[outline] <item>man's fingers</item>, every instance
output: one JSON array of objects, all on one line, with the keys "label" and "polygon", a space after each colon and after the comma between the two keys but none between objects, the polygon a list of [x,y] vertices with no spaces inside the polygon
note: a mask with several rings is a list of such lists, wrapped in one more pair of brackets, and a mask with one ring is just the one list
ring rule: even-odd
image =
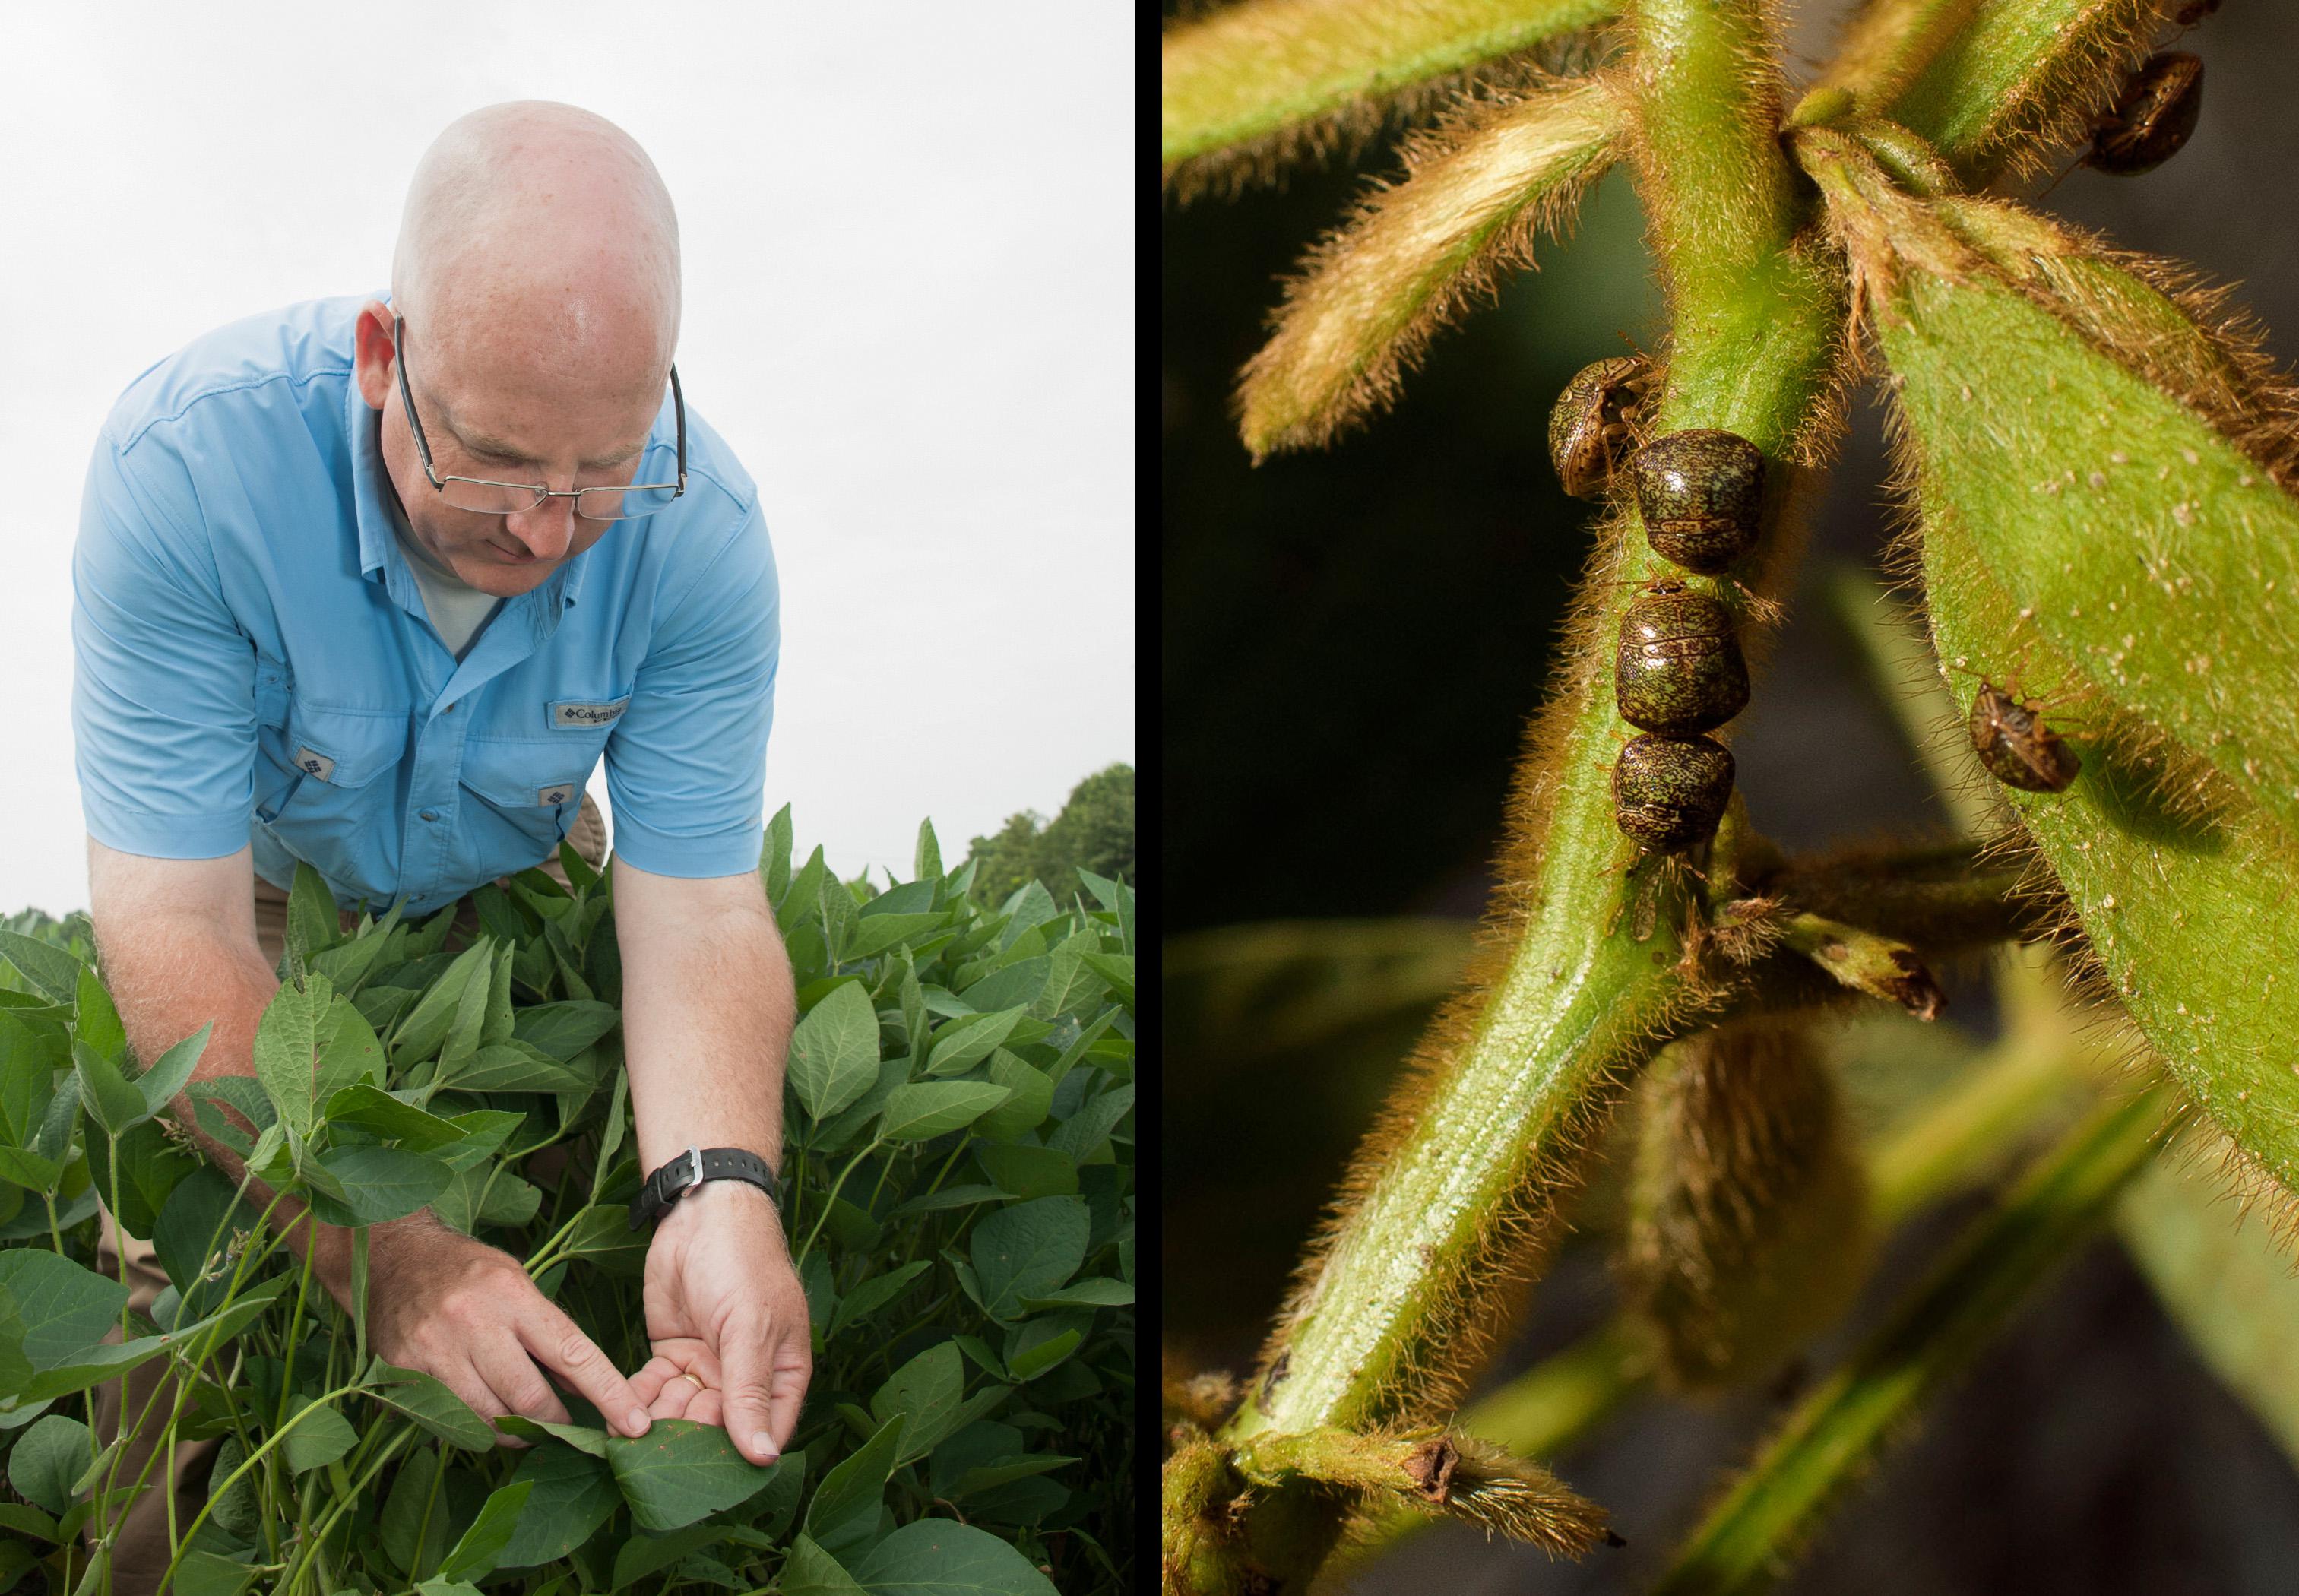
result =
[{"label": "man's fingers", "polygon": [[810,1335],[804,1325],[794,1327],[778,1347],[769,1378],[769,1428],[776,1451],[785,1446],[796,1429],[811,1373]]},{"label": "man's fingers", "polygon": [[771,1463],[779,1454],[779,1446],[770,1430],[770,1392],[768,1384],[771,1351],[768,1338],[769,1326],[764,1319],[736,1319],[730,1323],[718,1351],[723,1376],[720,1390],[726,1430],[740,1452],[754,1463]]},{"label": "man's fingers", "polygon": [[593,1404],[610,1428],[631,1437],[644,1434],[649,1425],[648,1406],[601,1350],[565,1313],[537,1293],[534,1310],[517,1320],[519,1339],[533,1358],[564,1378],[567,1384]]},{"label": "man's fingers", "polygon": [[473,1366],[507,1410],[528,1418],[555,1423],[568,1423],[570,1416],[539,1368],[515,1341],[474,1350]]}]

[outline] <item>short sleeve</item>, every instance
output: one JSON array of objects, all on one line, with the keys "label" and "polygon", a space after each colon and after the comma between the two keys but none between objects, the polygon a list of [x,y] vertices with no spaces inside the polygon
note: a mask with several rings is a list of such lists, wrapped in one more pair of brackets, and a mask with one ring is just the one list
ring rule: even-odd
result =
[{"label": "short sleeve", "polygon": [[71,709],[77,771],[87,831],[96,840],[120,852],[152,857],[194,859],[226,856],[248,845],[255,750],[253,646],[222,600],[192,483],[178,457],[147,432],[129,461],[107,430],[99,436],[87,478],[72,563],[74,674]]},{"label": "short sleeve", "polygon": [[616,855],[651,873],[691,879],[755,871],[762,846],[765,752],[771,727],[779,643],[779,594],[771,545],[755,501],[732,536],[660,620],[636,674],[629,705],[615,725],[605,752]]}]

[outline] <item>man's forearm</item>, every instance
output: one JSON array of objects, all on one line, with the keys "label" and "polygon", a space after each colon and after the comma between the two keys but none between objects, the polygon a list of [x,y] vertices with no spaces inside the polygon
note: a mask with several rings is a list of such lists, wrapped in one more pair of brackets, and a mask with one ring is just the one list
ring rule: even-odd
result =
[{"label": "man's forearm", "polygon": [[782,1094],[785,1052],[794,1020],[795,999],[789,961],[769,913],[728,912],[704,923],[634,936],[617,927],[623,972],[623,1023],[626,1060],[643,1173],[651,1171],[689,1145],[743,1147],[758,1153],[779,1172],[782,1165]]},{"label": "man's forearm", "polygon": [[[260,1018],[280,985],[253,946],[240,950],[228,938],[196,922],[162,922],[107,928],[99,935],[106,981],[135,1056],[147,1068],[168,1049],[212,1021],[214,1028],[190,1079],[191,1086],[228,1075],[253,1077],[253,1041]],[[312,1271],[339,1301],[349,1294],[351,1232],[309,1219],[306,1204],[289,1195],[272,1209],[273,1225],[299,1259],[311,1252]],[[245,1160],[198,1126],[188,1089],[170,1105],[170,1113],[209,1160],[237,1185],[245,1176]],[[261,1180],[247,1181],[248,1195],[259,1210],[272,1201],[274,1190]],[[237,1110],[217,1103],[229,1122],[252,1137],[255,1129]],[[396,1225],[431,1222],[427,1210]]]}]

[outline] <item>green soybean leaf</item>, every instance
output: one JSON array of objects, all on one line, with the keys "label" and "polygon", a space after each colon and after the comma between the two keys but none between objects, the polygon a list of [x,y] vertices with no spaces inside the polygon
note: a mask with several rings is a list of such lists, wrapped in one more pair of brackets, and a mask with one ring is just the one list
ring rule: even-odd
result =
[{"label": "green soybean leaf", "polygon": [[936,1033],[930,1045],[925,1073],[931,1076],[960,1073],[990,1056],[993,1049],[1005,1041],[1027,1013],[1026,1003],[997,1011],[983,1011],[950,1021]]},{"label": "green soybean leaf", "polygon": [[426,1432],[455,1447],[477,1452],[491,1452],[496,1442],[488,1424],[443,1383],[428,1373],[392,1365],[377,1356],[370,1364],[364,1384],[368,1393],[383,1405],[410,1418]]},{"label": "green soybean leaf", "polygon": [[931,884],[938,880],[943,874],[941,852],[931,819],[921,820],[914,849],[913,878]]},{"label": "green soybean leaf", "polygon": [[33,990],[51,1002],[70,1005],[76,1002],[83,965],[65,949],[10,929],[0,928],[0,959],[12,965],[29,982]]},{"label": "green soybean leaf", "polygon": [[1079,1190],[1079,1166],[1072,1155],[1061,1148],[1019,1143],[985,1143],[975,1148],[975,1158],[1004,1193],[1024,1200],[1072,1193]]},{"label": "green soybean leaf", "polygon": [[[2299,837],[2299,695],[2261,688],[2299,677],[2299,631],[2274,619],[2299,585],[2299,504],[2200,415],[2073,334],[2064,323],[2013,290],[1916,278],[1905,297],[1905,320],[1880,332],[1921,462],[1926,520],[1953,520],[1973,556],[2069,673],[2062,681],[2023,676],[2029,691],[2065,692],[2081,687],[2169,731],[2277,818],[2287,837]],[[2253,616],[2258,624],[2223,625],[2230,614]]]},{"label": "green soybean leaf", "polygon": [[1055,1596],[1056,1587],[1008,1541],[969,1525],[930,1517],[902,1525],[856,1559],[852,1564],[853,1578],[873,1596]]},{"label": "green soybean leaf", "polygon": [[727,1538],[740,1527],[721,1524],[697,1524],[658,1535],[636,1534],[625,1542],[615,1559],[610,1589],[620,1590],[637,1580],[682,1560],[691,1553]]},{"label": "green soybean leaf", "polygon": [[964,1394],[963,1359],[955,1342],[944,1341],[915,1356],[891,1375],[870,1398],[870,1416],[882,1426],[899,1416],[904,1422],[896,1466],[925,1455],[954,1429]]},{"label": "green soybean leaf", "polygon": [[1029,1311],[1074,1307],[1119,1307],[1131,1305],[1134,1300],[1133,1288],[1128,1282],[1107,1277],[1096,1277],[1076,1281],[1058,1291],[1038,1296],[1025,1296],[1021,1299],[1021,1306]]},{"label": "green soybean leaf", "polygon": [[867,1596],[863,1587],[827,1552],[802,1532],[794,1541],[780,1575],[779,1588],[784,1596]]},{"label": "green soybean leaf", "polygon": [[565,1001],[519,1008],[513,1018],[513,1036],[554,1059],[568,1062],[611,1031],[620,1023],[620,1012],[610,1004],[590,1001]]},{"label": "green soybean leaf", "polygon": [[786,802],[775,815],[766,827],[761,850],[759,870],[770,906],[779,903],[785,893],[790,881],[793,840],[793,827],[791,805]]},{"label": "green soybean leaf", "polygon": [[[2121,1002],[2193,1102],[2286,1189],[2299,1189],[2299,1080],[2280,1061],[2289,1036],[2299,1032],[2299,984],[2281,977],[2299,958],[2299,925],[2280,907],[2299,898],[2299,869],[2262,819],[2245,825],[2170,813],[2156,790],[2155,775],[2112,742],[2082,742],[2085,767],[2063,793],[2000,792],[2062,885]],[[1928,611],[1939,652],[1959,707],[1967,709],[1978,683],[1964,671],[1998,677],[2073,670],[2072,663],[2032,631],[2018,634],[2020,607],[1989,578],[1960,516],[1935,514],[1935,500],[1922,502]],[[1920,495],[1930,456],[1917,456]]]},{"label": "green soybean leaf", "polygon": [[931,1267],[929,1261],[918,1259],[862,1282],[841,1297],[824,1335],[826,1340],[834,1339],[847,1326],[859,1323],[884,1305],[899,1297],[909,1284]]},{"label": "green soybean leaf", "polygon": [[140,1093],[122,1076],[115,1063],[77,1036],[71,1044],[80,1098],[91,1118],[98,1127],[118,1135],[151,1117]]},{"label": "green soybean leaf", "polygon": [[1051,955],[1039,955],[990,972],[962,989],[966,1001],[979,1012],[986,1014],[1017,1007],[1029,1013],[1045,990],[1055,961]]},{"label": "green soybean leaf", "polygon": [[214,1028],[212,1020],[165,1052],[157,1062],[133,1083],[141,1095],[148,1113],[155,1116],[162,1112],[185,1087]]},{"label": "green soybean leaf", "polygon": [[490,1493],[479,1513],[442,1562],[437,1577],[447,1580],[474,1580],[494,1569],[501,1553],[510,1542],[535,1484],[531,1479],[509,1482]]},{"label": "green soybean leaf", "polygon": [[13,1302],[21,1324],[21,1351],[35,1369],[50,1368],[101,1341],[108,1330],[117,1326],[129,1297],[129,1288],[45,1247],[0,1249],[0,1292]]},{"label": "green soybean leaf", "polygon": [[803,1526],[805,1533],[834,1554],[868,1536],[876,1527],[886,1484],[895,1467],[901,1443],[902,1419],[898,1416],[886,1421],[863,1445],[826,1474],[808,1508]]},{"label": "green soybean leaf", "polygon": [[291,1472],[303,1474],[343,1458],[357,1442],[357,1433],[347,1420],[332,1408],[310,1403],[291,1417],[291,1424],[282,1445]]},{"label": "green soybean leaf", "polygon": [[59,1414],[49,1414],[37,1420],[15,1443],[8,1457],[8,1482],[22,1497],[52,1513],[61,1515],[70,1510],[73,1493],[71,1485],[94,1451],[87,1426],[79,1420]]},{"label": "green soybean leaf", "polygon": [[791,1545],[791,1557],[782,1564],[782,1593],[785,1596],[867,1596],[838,1560],[801,1533]]},{"label": "green soybean leaf", "polygon": [[368,1082],[360,1082],[336,1090],[327,1098],[320,1115],[330,1125],[351,1126],[422,1152],[455,1144],[469,1134],[463,1126],[396,1097]]},{"label": "green soybean leaf", "polygon": [[563,1446],[542,1446],[528,1450],[510,1483],[532,1488],[511,1534],[495,1558],[495,1567],[530,1567],[565,1557],[593,1536],[622,1500],[611,1472],[602,1459]]},{"label": "green soybean leaf", "polygon": [[317,1058],[320,1041],[320,1022],[328,1011],[332,992],[324,976],[311,975],[302,991],[292,982],[283,983],[260,1018],[253,1046],[254,1073],[283,1123],[299,1135],[307,1134],[314,1119]]},{"label": "green soybean leaf", "polygon": [[320,1047],[313,1078],[314,1102],[328,1098],[342,1086],[381,1077],[385,1058],[380,1043],[361,1010],[348,1000],[339,996],[333,999],[318,1024]]},{"label": "green soybean leaf", "polygon": [[975,1226],[970,1241],[972,1268],[983,1292],[984,1309],[998,1319],[1021,1318],[1023,1297],[1046,1295],[1067,1283],[1084,1260],[1091,1216],[1083,1199],[1074,1196],[1052,1196],[1013,1205],[985,1217]]},{"label": "green soybean leaf", "polygon": [[608,1460],[639,1527],[655,1531],[676,1529],[745,1500],[767,1484],[775,1466],[759,1467],[743,1457],[721,1427],[683,1419],[659,1419],[640,1437],[610,1436],[607,1441]]},{"label": "green soybean leaf", "polygon": [[903,1084],[893,1088],[887,1097],[880,1133],[889,1141],[923,1141],[964,1126],[1008,1099],[1008,1088],[980,1082],[945,1081]]},{"label": "green soybean leaf", "polygon": [[878,1019],[864,985],[855,982],[840,985],[806,1014],[793,1032],[788,1067],[791,1084],[808,1111],[818,1120],[826,1118],[857,1101],[876,1078],[880,1061]]},{"label": "green soybean leaf", "polygon": [[74,1035],[109,1060],[120,1060],[127,1053],[127,1041],[124,1029],[110,995],[94,969],[82,964],[76,977]]},{"label": "green soybean leaf", "polygon": [[379,1224],[407,1216],[424,1207],[446,1188],[455,1172],[439,1160],[406,1149],[373,1144],[357,1144],[332,1149],[320,1155],[319,1164],[340,1183],[343,1193],[340,1199],[315,1189],[307,1194],[312,1209],[323,1223],[346,1226]]},{"label": "green soybean leaf", "polygon": [[1055,1083],[1043,1072],[1005,1048],[996,1048],[989,1057],[989,1084],[1008,1089],[1010,1096],[984,1115],[976,1126],[977,1135],[998,1139],[1015,1137],[1042,1123],[1051,1104]]},{"label": "green soybean leaf", "polygon": [[259,1576],[261,1570],[220,1553],[202,1549],[186,1550],[169,1584],[175,1596],[237,1596]]},{"label": "green soybean leaf", "polygon": [[483,935],[454,958],[402,1019],[389,1040],[392,1058],[403,1066],[434,1056],[455,1023],[467,990],[476,982],[492,984],[492,941]]},{"label": "green soybean leaf", "polygon": [[1108,1136],[1133,1104],[1134,1091],[1131,1083],[1122,1083],[1087,1101],[1048,1137],[1048,1145],[1062,1149],[1083,1164]]},{"label": "green soybean leaf", "polygon": [[490,1422],[503,1434],[532,1441],[557,1439],[583,1452],[603,1460],[607,1456],[608,1432],[569,1424],[535,1420],[518,1415],[507,1414],[494,1417]]},{"label": "green soybean leaf", "polygon": [[842,961],[848,962],[877,956],[890,949],[917,938],[943,924],[947,916],[937,911],[924,913],[886,913],[859,917],[842,952]]},{"label": "green soybean leaf", "polygon": [[515,1040],[478,1048],[450,1064],[445,1054],[442,1055],[439,1083],[462,1092],[569,1092],[586,1090],[592,1083],[589,1075],[525,1042]]}]

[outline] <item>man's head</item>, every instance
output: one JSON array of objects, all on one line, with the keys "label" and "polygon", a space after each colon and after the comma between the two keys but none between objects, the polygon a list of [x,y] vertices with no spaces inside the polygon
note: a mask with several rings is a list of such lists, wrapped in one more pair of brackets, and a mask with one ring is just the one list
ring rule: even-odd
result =
[{"label": "man's head", "polygon": [[[643,149],[612,122],[577,107],[549,101],[515,101],[478,109],[452,122],[424,154],[407,194],[392,272],[392,303],[369,302],[357,326],[356,376],[365,403],[381,412],[382,455],[418,543],[471,586],[508,597],[531,589],[614,525],[576,519],[568,498],[506,517],[463,511],[444,503],[426,476],[399,394],[392,337],[394,311],[404,320],[409,388],[438,474],[570,487],[629,483],[638,462],[635,453],[661,403],[678,333],[681,298],[676,218],[668,192]],[[535,556],[514,563],[505,551]]]}]

